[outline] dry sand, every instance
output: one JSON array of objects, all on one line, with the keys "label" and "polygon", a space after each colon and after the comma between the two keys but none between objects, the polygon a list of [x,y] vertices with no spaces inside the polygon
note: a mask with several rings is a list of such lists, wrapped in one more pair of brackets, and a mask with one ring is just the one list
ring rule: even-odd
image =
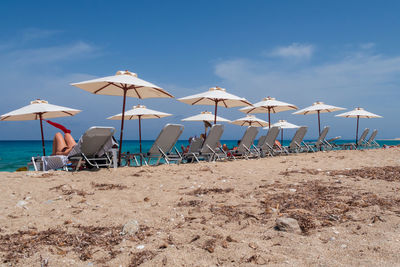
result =
[{"label": "dry sand", "polygon": [[[317,266],[359,265],[366,266],[400,266],[400,148],[364,151],[333,151],[250,160],[135,168],[127,167],[116,170],[85,171],[73,173],[59,172],[43,173],[25,172],[0,174],[1,197],[0,202],[0,257],[4,266],[45,266],[46,259],[49,266],[250,266],[258,265]],[[275,220],[279,217],[291,217],[297,219],[302,229],[301,234],[274,230]],[[130,221],[138,221],[139,228],[136,234],[121,234],[123,225]]]}]

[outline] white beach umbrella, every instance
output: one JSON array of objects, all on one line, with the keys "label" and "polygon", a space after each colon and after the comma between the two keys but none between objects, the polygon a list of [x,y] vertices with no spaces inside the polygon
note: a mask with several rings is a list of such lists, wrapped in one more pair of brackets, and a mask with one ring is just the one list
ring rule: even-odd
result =
[{"label": "white beach umbrella", "polygon": [[122,120],[124,117],[124,120],[138,120],[139,126],[139,135],[140,149],[140,153],[142,153],[141,129],[141,119],[146,119],[161,118],[173,115],[171,114],[162,112],[149,109],[145,108],[147,107],[143,105],[132,106],[134,107],[130,110],[126,111],[124,116],[122,113],[107,118],[107,119],[114,120]]},{"label": "white beach umbrella", "polygon": [[292,114],[301,115],[318,114],[318,124],[319,130],[318,134],[319,136],[321,132],[320,129],[320,113],[325,113],[338,111],[343,110],[345,110],[345,108],[338,107],[330,105],[325,104],[322,102],[315,102],[310,106],[308,107],[295,112]]},{"label": "white beach umbrella", "polygon": [[192,105],[210,105],[215,106],[214,119],[214,124],[216,124],[217,118],[217,107],[222,106],[226,108],[245,106],[251,106],[251,103],[244,98],[239,97],[226,92],[226,89],[218,87],[214,87],[203,93],[193,95],[177,99],[180,101],[187,104]]},{"label": "white beach umbrella", "polygon": [[[207,130],[206,122],[212,122],[215,120],[215,116],[211,112],[205,111],[204,111],[200,113],[200,114],[182,119],[182,121],[203,121],[205,125],[205,135]],[[221,122],[230,122],[230,120],[217,116],[216,119],[216,121]]]},{"label": "white beach umbrella", "polygon": [[298,107],[292,104],[276,100],[277,99],[268,96],[261,101],[254,104],[250,107],[241,108],[240,111],[248,114],[253,113],[268,113],[268,120],[269,124],[271,123],[270,116],[271,113],[277,113],[279,112],[298,109]]},{"label": "white beach umbrella", "polygon": [[269,125],[269,123],[258,118],[253,115],[247,115],[246,117],[240,118],[231,122],[233,124],[243,126],[249,126],[264,127]]},{"label": "white beach umbrella", "polygon": [[336,117],[356,118],[357,118],[356,137],[356,145],[358,141],[358,140],[359,118],[383,118],[382,116],[369,112],[363,109],[363,108],[358,107],[354,109],[354,110],[340,114],[336,115]]},{"label": "white beach umbrella", "polygon": [[42,141],[43,154],[45,157],[45,150],[44,139],[42,119],[47,119],[60,117],[73,116],[82,111],[80,110],[74,109],[66,107],[49,104],[47,101],[38,99],[37,100],[31,101],[30,105],[25,106],[21,108],[10,112],[0,116],[0,121],[19,121],[36,120],[40,120],[41,135]]},{"label": "white beach umbrella", "polygon": [[121,123],[120,140],[119,153],[118,157],[120,162],[122,146],[123,133],[126,97],[135,97],[140,99],[149,98],[173,98],[173,96],[158,86],[144,80],[138,78],[137,74],[127,71],[118,71],[115,75],[71,84],[72,85],[94,94],[108,95],[123,96],[122,114]]},{"label": "white beach umbrella", "polygon": [[[285,120],[280,120],[277,122],[270,126],[273,127],[280,127],[281,129],[281,145],[283,142],[283,129],[292,129],[301,127],[294,124],[290,123]],[[266,127],[262,129],[269,129]]]}]

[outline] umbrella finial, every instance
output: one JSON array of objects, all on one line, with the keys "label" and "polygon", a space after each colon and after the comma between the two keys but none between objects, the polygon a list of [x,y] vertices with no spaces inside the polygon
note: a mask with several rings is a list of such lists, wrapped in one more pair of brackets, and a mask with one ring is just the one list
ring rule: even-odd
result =
[{"label": "umbrella finial", "polygon": [[320,105],[325,103],[321,101],[317,101],[312,104],[314,105]]},{"label": "umbrella finial", "polygon": [[134,106],[133,105],[133,109],[142,108],[146,108],[146,106],[144,105],[139,104]]},{"label": "umbrella finial", "polygon": [[43,100],[39,99],[37,99],[32,101],[31,100],[30,104],[48,104],[48,101]]},{"label": "umbrella finial", "polygon": [[138,77],[136,73],[131,72],[127,70],[123,71],[118,71],[117,70],[116,75],[128,75],[136,77]]},{"label": "umbrella finial", "polygon": [[267,97],[266,97],[262,100],[264,101],[273,100],[277,100],[274,98],[269,96]]},{"label": "umbrella finial", "polygon": [[226,89],[224,88],[218,87],[220,86],[217,86],[210,88],[209,91],[219,90],[222,91],[226,91]]}]

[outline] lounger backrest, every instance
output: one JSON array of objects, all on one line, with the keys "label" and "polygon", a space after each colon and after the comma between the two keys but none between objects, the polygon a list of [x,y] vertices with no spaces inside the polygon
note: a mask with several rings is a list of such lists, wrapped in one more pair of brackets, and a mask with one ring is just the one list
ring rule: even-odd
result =
[{"label": "lounger backrest", "polygon": [[223,125],[218,124],[214,124],[211,128],[206,138],[200,151],[202,153],[212,153],[211,149],[215,150],[219,145],[220,139],[224,130]]},{"label": "lounger backrest", "polygon": [[361,135],[357,142],[357,145],[361,145],[365,140],[366,137],[369,132],[369,127],[368,129],[367,127]]},{"label": "lounger backrest", "polygon": [[249,126],[246,130],[239,144],[237,151],[240,152],[245,152],[249,149],[250,149],[253,144],[255,139],[257,135],[259,130],[258,128],[253,126]]},{"label": "lounger backrest", "polygon": [[319,137],[315,143],[315,146],[318,147],[322,144],[325,139],[330,128],[331,127],[328,126],[324,127],[324,128]]},{"label": "lounger backrest", "polygon": [[162,130],[161,131],[157,138],[148,152],[149,155],[159,155],[161,154],[160,149],[165,153],[169,153],[173,148],[178,139],[182,133],[184,128],[183,125],[175,124],[166,124]]},{"label": "lounger backrest", "polygon": [[259,138],[257,143],[257,147],[260,147],[264,144],[267,137],[267,135],[262,135],[264,136],[260,136],[260,138]]},{"label": "lounger backrest", "polygon": [[371,144],[374,140],[375,139],[378,132],[378,131],[376,128],[372,133],[370,137],[366,143],[369,144]]},{"label": "lounger backrest", "polygon": [[190,143],[188,153],[194,153],[199,152],[201,148],[204,141],[204,139],[200,137],[196,137],[198,138],[193,138]]},{"label": "lounger backrest", "polygon": [[82,153],[88,157],[95,156],[112,137],[113,136],[115,132],[115,128],[111,127],[105,127],[95,126],[90,128],[82,135],[80,143],[79,141],[80,149],[81,153]]},{"label": "lounger backrest", "polygon": [[263,144],[260,146],[259,146],[261,149],[268,150],[268,149],[273,147],[275,143],[275,142],[280,130],[280,127],[274,126],[269,129],[267,134],[266,137],[264,144]]},{"label": "lounger backrest", "polygon": [[302,142],[306,133],[307,133],[307,127],[305,126],[301,126],[296,132],[289,146],[290,149],[294,149],[298,148],[299,144],[300,146]]}]

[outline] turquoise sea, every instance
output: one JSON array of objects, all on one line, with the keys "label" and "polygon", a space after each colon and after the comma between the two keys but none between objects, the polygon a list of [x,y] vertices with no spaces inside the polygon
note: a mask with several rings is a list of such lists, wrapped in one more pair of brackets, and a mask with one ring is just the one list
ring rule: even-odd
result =
[{"label": "turquoise sea", "polygon": [[[11,172],[21,167],[27,166],[27,164],[30,160],[32,156],[37,156],[42,154],[41,141],[39,140],[31,140],[27,141],[0,141],[0,171],[7,171]],[[139,152],[139,142],[136,140],[127,140],[123,142],[123,152],[127,152],[134,153]],[[400,141],[384,140],[377,141],[381,146],[385,145],[399,145]],[[153,143],[153,140],[142,141],[142,150],[147,151]],[[45,141],[46,151],[47,155],[50,155],[52,151],[52,141]],[[222,140],[221,143],[225,143],[228,147],[232,147],[237,144],[237,140]],[[175,146],[180,149],[181,145],[187,146],[188,144],[187,140],[179,140]],[[342,140],[336,143],[343,143],[354,142],[354,140]],[[284,140],[283,145],[288,145],[291,140]]]}]

